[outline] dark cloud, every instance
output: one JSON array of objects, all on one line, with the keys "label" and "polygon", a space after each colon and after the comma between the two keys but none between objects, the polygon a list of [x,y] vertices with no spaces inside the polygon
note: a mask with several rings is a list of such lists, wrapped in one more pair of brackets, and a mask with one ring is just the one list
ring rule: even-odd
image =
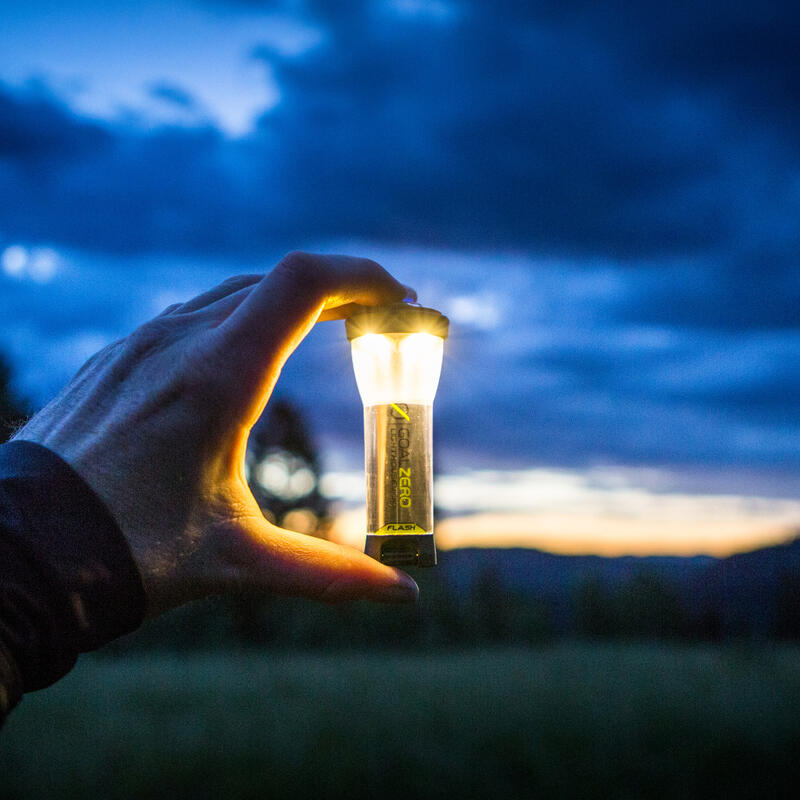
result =
[{"label": "dark cloud", "polygon": [[[800,162],[782,125],[783,109],[794,97],[792,32],[778,13],[760,12],[757,20],[724,4],[656,6],[619,3],[600,12],[595,4],[454,4],[452,17],[441,20],[394,11],[388,3],[299,4],[304,22],[325,28],[324,42],[301,57],[282,58],[271,48],[256,49],[256,57],[270,63],[280,87],[283,102],[263,116],[256,133],[244,141],[229,141],[209,127],[142,132],[87,123],[43,96],[0,94],[4,157],[3,195],[17,197],[17,213],[0,214],[0,228],[10,236],[59,238],[80,246],[127,250],[248,252],[312,237],[357,237],[438,245],[544,249],[551,252],[603,253],[626,259],[748,245],[738,240],[755,217],[780,221],[785,229],[775,247],[797,249],[798,236],[787,232],[799,206],[793,179]],[[170,83],[153,88],[160,98],[185,106],[193,99]],[[745,100],[759,112],[757,131],[740,121]],[[28,168],[23,181],[14,171],[24,160]],[[263,4],[287,14],[288,5]]]},{"label": "dark cloud", "polygon": [[194,110],[197,106],[196,98],[190,93],[186,91],[179,86],[168,81],[163,81],[154,84],[149,87],[150,95],[154,98],[176,106],[185,110]]},{"label": "dark cloud", "polygon": [[[10,171],[16,168],[23,172],[35,165],[58,166],[65,162],[72,162],[105,151],[112,139],[111,135],[101,127],[78,119],[43,88],[36,86],[24,93],[14,92],[0,84],[0,166]],[[4,191],[3,195],[9,199],[16,197],[11,191]]]},{"label": "dark cloud", "polygon": [[[631,322],[620,314],[629,301],[660,280],[657,270],[610,270],[604,265],[566,268],[529,263],[525,280],[500,263],[474,256],[446,276],[448,291],[457,294],[471,273],[476,298],[498,294],[504,307],[495,324],[485,329],[453,321],[436,406],[437,439],[447,470],[490,462],[498,465],[561,464],[580,466],[611,461],[626,464],[670,463],[675,465],[800,466],[800,424],[794,400],[800,381],[800,335],[793,329],[752,330]],[[318,431],[357,444],[360,431],[359,404],[340,330],[334,325],[320,328],[287,365],[278,389],[300,399]],[[431,302],[449,312],[447,300],[432,287]]]},{"label": "dark cloud", "polygon": [[755,330],[764,328],[795,329],[800,325],[800,283],[796,260],[787,254],[775,254],[768,250],[761,254],[753,254],[745,258],[730,257],[722,263],[710,265],[690,261],[682,267],[653,270],[652,279],[633,287],[630,295],[620,309],[620,316],[630,322],[680,326],[684,327],[736,331]]},{"label": "dark cloud", "polygon": [[289,201],[325,230],[444,245],[453,243],[614,252],[624,255],[692,249],[715,244],[727,234],[731,221],[706,193],[705,185],[725,169],[714,142],[689,119],[674,118],[668,126],[660,102],[628,87],[618,65],[608,53],[582,39],[498,14],[491,24],[482,16],[468,17],[445,27],[360,17],[358,23],[337,24],[327,42],[304,59],[273,63],[286,100],[262,120],[262,132],[281,141]]},{"label": "dark cloud", "polygon": [[20,95],[5,89],[0,92],[0,196],[8,200],[0,205],[0,233],[9,239],[57,244],[110,253],[140,252],[233,252],[264,245],[266,235],[259,228],[259,210],[269,206],[269,202],[249,203],[247,181],[232,164],[242,156],[212,127],[163,127],[154,131],[142,131],[84,121],[37,90]]},{"label": "dark cloud", "polygon": [[[85,120],[40,88],[0,92],[0,242],[46,243],[102,253],[171,253],[187,262],[214,254],[231,261],[254,258],[313,241],[383,242],[392,256],[411,244],[487,256],[438,264],[409,266],[407,280],[439,281],[447,288],[430,303],[458,293],[506,297],[501,326],[455,328],[437,405],[441,441],[455,451],[464,440],[479,454],[546,463],[600,460],[800,464],[800,426],[791,398],[800,388],[800,264],[800,147],[800,26],[795,3],[677,2],[671,4],[513,1],[438,4],[450,14],[402,14],[402,4],[353,2],[259,3],[241,1],[227,7],[295,15],[326,34],[308,53],[287,57],[272,47],[257,47],[252,56],[269,67],[280,89],[281,103],[263,114],[251,135],[233,140],[207,123],[151,129]],[[328,332],[315,334],[286,368],[279,387],[294,396],[312,397],[325,385],[325,403],[307,405],[317,425],[356,441],[359,423],[345,349],[332,347]],[[43,292],[53,313],[46,322],[21,312],[20,325],[35,326],[42,336],[62,337],[83,318],[111,335],[124,313],[111,288],[59,289],[55,284]],[[187,109],[196,105],[176,84],[151,87],[158,98]],[[4,311],[24,302],[23,290],[8,283]],[[509,253],[535,254],[513,270]]]}]

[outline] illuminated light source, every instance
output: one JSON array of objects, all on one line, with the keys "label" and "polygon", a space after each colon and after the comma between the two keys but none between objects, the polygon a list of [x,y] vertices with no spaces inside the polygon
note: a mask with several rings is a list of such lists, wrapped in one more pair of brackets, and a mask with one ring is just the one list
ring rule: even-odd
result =
[{"label": "illuminated light source", "polygon": [[449,327],[448,319],[433,309],[398,303],[390,305],[368,308],[348,318],[345,328],[350,342],[355,375],[364,408],[366,492],[367,498],[367,531],[365,553],[385,563],[398,566],[432,566],[437,563],[433,532],[432,470],[432,408],[441,370],[444,343]]},{"label": "illuminated light source", "polygon": [[0,259],[3,270],[9,277],[21,277],[25,270],[28,260],[28,253],[26,249],[19,245],[12,245],[5,248]]},{"label": "illuminated light source", "polygon": [[20,245],[12,245],[5,248],[0,256],[0,266],[3,272],[10,277],[21,279],[27,278],[41,284],[46,283],[52,279],[59,270],[60,264],[58,254],[50,248],[36,248],[28,249]]},{"label": "illuminated light source", "polygon": [[297,532],[309,535],[314,534],[319,525],[319,519],[312,509],[304,508],[300,508],[291,510],[284,515],[281,522],[282,527]]},{"label": "illuminated light source", "polygon": [[316,486],[316,476],[305,460],[283,450],[277,449],[272,451],[260,462],[254,465],[250,469],[259,485],[275,497],[285,501],[293,501],[307,496],[312,493]]},{"label": "illuminated light source", "polygon": [[39,283],[46,283],[52,279],[58,271],[59,265],[59,261],[57,253],[53,250],[49,248],[36,248],[31,252],[31,256],[27,266],[28,275],[33,280]]}]

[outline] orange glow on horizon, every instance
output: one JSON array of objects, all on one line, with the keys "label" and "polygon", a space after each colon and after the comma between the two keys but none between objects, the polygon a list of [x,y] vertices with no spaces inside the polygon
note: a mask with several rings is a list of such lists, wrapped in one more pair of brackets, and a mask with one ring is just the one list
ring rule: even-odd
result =
[{"label": "orange glow on horizon", "polygon": [[567,555],[634,556],[665,555],[690,556],[703,554],[720,557],[781,543],[790,538],[797,528],[777,520],[773,522],[757,521],[739,517],[719,518],[711,524],[706,520],[693,521],[656,518],[651,519],[586,517],[560,515],[478,514],[465,517],[449,518],[442,521],[436,531],[437,542],[443,550],[458,547],[529,547]]},{"label": "orange glow on horizon", "polygon": [[[782,543],[798,533],[800,522],[796,517],[777,510],[774,514],[764,513],[752,516],[730,513],[692,519],[688,514],[644,517],[605,516],[574,513],[483,513],[447,517],[438,523],[435,531],[437,544],[442,549],[466,547],[527,547],[567,555],[634,556],[663,555],[689,556],[702,554],[720,557]],[[365,511],[361,508],[341,512],[335,519],[330,534],[332,540],[361,549],[364,543]]]}]

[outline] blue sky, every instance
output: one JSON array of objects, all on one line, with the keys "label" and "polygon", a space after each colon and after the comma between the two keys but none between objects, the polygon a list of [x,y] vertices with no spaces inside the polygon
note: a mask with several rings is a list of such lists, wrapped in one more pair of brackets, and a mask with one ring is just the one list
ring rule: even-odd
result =
[{"label": "blue sky", "polygon": [[[686,475],[750,475],[763,491],[795,495],[800,450],[800,16],[795,3],[456,2],[409,0],[390,2],[70,2],[31,1],[0,6],[0,349],[12,357],[20,389],[42,404],[90,353],[163,308],[233,273],[267,268],[288,249],[336,250],[375,257],[454,319],[437,404],[437,444],[443,468],[525,468],[540,465],[580,469],[599,464],[666,467]],[[359,402],[340,325],[317,329],[286,369],[278,390],[302,404],[334,467],[357,463],[360,439]]]}]

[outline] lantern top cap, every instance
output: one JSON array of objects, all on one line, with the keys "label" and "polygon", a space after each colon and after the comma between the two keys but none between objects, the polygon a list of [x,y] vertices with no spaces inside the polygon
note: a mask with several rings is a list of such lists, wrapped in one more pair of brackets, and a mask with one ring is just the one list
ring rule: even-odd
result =
[{"label": "lantern top cap", "polygon": [[449,319],[437,310],[403,302],[377,306],[366,306],[346,319],[345,323],[347,338],[351,340],[367,334],[399,334],[424,332],[446,339],[449,331]]}]

